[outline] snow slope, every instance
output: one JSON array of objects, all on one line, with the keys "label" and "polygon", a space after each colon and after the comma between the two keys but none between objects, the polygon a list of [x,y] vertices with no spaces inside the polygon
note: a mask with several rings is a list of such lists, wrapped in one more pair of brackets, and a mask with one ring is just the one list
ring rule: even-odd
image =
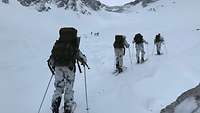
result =
[{"label": "snow slope", "polygon": [[[89,104],[91,113],[158,113],[161,109],[175,100],[178,95],[187,90],[195,86],[199,83],[200,65],[199,59],[200,55],[200,31],[195,30],[200,27],[200,15],[198,15],[200,0],[194,0],[187,1],[179,0],[161,0],[143,9],[139,6],[130,10],[131,12],[122,14],[110,13],[102,11],[90,16],[78,15],[71,12],[67,12],[62,9],[52,10],[51,12],[39,13],[32,9],[21,7],[17,2],[13,2],[9,5],[0,3],[0,12],[1,16],[0,23],[0,70],[1,74],[0,85],[1,94],[0,99],[0,107],[2,113],[36,113],[40,103],[47,84],[51,74],[47,67],[46,60],[47,60],[54,42],[57,38],[59,28],[65,26],[73,26],[79,30],[79,35],[82,36],[80,49],[87,55],[89,64],[91,69],[87,71]],[[114,68],[114,54],[112,45],[115,34],[123,34],[127,36],[127,40],[131,42],[133,35],[139,32],[143,33],[144,38],[149,42],[148,49],[146,45],[146,57],[150,59],[144,65],[135,65],[135,51],[131,45],[131,55],[134,62],[131,66],[127,50],[124,63],[128,67],[127,71],[115,77],[111,74]],[[75,85],[75,100],[78,105],[75,113],[79,113],[86,112],[85,107],[84,76],[77,71]],[[159,31],[166,40],[166,49],[163,48],[164,56],[159,56],[152,55],[153,47],[153,38]],[[53,93],[53,82],[51,82],[41,113],[50,113],[51,97]],[[91,36],[89,32],[100,32],[100,37]],[[156,12],[148,10],[155,7]]]}]

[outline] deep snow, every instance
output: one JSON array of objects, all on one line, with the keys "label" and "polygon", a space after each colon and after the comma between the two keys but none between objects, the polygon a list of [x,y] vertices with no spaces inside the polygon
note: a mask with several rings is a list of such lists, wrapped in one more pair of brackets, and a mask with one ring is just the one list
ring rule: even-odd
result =
[{"label": "deep snow", "polygon": [[[61,9],[54,9],[49,12],[38,13],[32,8],[21,7],[17,2],[12,2],[8,5],[0,3],[0,12],[1,16],[0,23],[0,70],[1,74],[0,87],[1,92],[0,101],[1,113],[36,113],[40,103],[47,84],[51,74],[47,66],[46,61],[48,58],[54,42],[58,37],[58,31],[60,27],[67,26],[73,26],[79,30],[79,35],[82,36],[80,49],[87,55],[89,64],[91,69],[87,71],[88,86],[90,113],[158,113],[164,107],[172,102],[183,92],[195,86],[199,83],[200,64],[199,60],[200,54],[200,31],[195,30],[200,27],[200,16],[198,12],[200,9],[199,5],[200,1],[196,0],[185,1],[181,0],[161,0],[143,9],[139,6],[132,8],[129,12],[122,14],[110,13],[102,11],[95,13],[91,16],[78,15],[72,12]],[[143,33],[144,38],[149,42],[148,49],[146,45],[146,57],[150,59],[145,64],[139,65],[135,65],[135,51],[131,45],[131,51],[133,63],[131,66],[127,49],[124,59],[124,64],[128,67],[127,71],[115,77],[111,74],[114,68],[114,54],[112,46],[115,34],[125,34],[129,43],[131,43],[133,35],[139,32]],[[77,71],[75,85],[75,100],[78,105],[75,113],[79,113],[86,112],[85,107],[84,76]],[[153,47],[153,38],[159,31],[165,39],[167,49],[163,48],[164,55],[160,56],[152,55]],[[54,89],[52,81],[42,109],[41,113],[50,113],[51,97]],[[99,37],[91,36],[89,32],[101,32]],[[150,8],[155,8],[157,12],[149,11]]]}]

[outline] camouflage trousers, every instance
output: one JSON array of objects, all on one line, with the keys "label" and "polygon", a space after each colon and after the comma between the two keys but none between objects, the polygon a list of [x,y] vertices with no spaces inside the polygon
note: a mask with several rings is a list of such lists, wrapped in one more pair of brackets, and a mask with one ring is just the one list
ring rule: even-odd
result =
[{"label": "camouflage trousers", "polygon": [[136,51],[136,55],[137,61],[140,57],[140,53],[141,54],[141,58],[144,58],[145,53],[144,48],[144,44],[142,43],[140,44],[135,44]]},{"label": "camouflage trousers", "polygon": [[75,78],[75,74],[74,71],[69,69],[68,67],[64,66],[57,66],[59,67],[55,67],[55,80],[54,84],[55,88],[52,100],[52,108],[55,112],[56,113],[58,112],[56,111],[59,111],[60,102],[61,102],[62,96],[64,93],[64,107],[65,111],[67,109],[71,109],[72,105],[74,101],[73,100],[74,91],[73,90],[73,86]]},{"label": "camouflage trousers", "polygon": [[124,48],[115,48],[115,64],[117,69],[122,69],[123,65],[123,57],[125,53],[124,52]]},{"label": "camouflage trousers", "polygon": [[161,42],[157,42],[159,43],[155,43],[157,52],[157,54],[161,54]]}]

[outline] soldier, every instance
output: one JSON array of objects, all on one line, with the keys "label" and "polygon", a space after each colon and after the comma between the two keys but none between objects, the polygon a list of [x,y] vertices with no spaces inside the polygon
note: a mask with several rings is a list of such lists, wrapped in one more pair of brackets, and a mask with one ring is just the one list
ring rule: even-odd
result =
[{"label": "soldier", "polygon": [[[145,61],[144,58],[145,53],[144,48],[144,44],[142,43],[148,44],[148,42],[144,40],[142,35],[139,33],[137,34],[136,34],[134,38],[132,43],[134,44],[135,42],[136,54],[137,63],[143,63]],[[140,52],[141,54],[141,61],[140,58]]]},{"label": "soldier", "polygon": [[154,40],[154,44],[156,45],[157,55],[161,55],[161,46],[164,42],[164,38],[163,37],[162,38],[160,34],[161,33],[157,34]]},{"label": "soldier", "polygon": [[59,113],[59,107],[61,102],[62,96],[63,93],[64,95],[64,113],[71,113],[73,108],[73,104],[74,106],[75,104],[73,96],[74,95],[73,86],[75,78],[75,70],[76,72],[75,65],[76,61],[80,61],[83,65],[85,65],[87,60],[86,61],[86,57],[79,49],[79,44],[80,38],[77,37],[77,30],[74,28],[61,28],[59,32],[60,36],[58,40],[55,43],[53,48],[51,52],[51,55],[49,61],[52,68],[54,69],[55,73],[55,83],[54,81],[55,90],[53,95],[52,104],[52,113]]},{"label": "soldier", "polygon": [[115,41],[113,45],[114,46],[114,50],[116,59],[116,69],[120,74],[123,70],[123,57],[125,54],[125,47],[128,48],[129,48],[130,45],[127,43],[126,38],[125,36],[121,35],[116,35],[115,37]]}]

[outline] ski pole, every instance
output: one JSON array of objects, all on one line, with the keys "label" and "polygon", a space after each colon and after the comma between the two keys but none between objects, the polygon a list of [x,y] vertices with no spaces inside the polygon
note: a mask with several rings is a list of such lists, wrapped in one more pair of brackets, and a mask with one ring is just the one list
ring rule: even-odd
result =
[{"label": "ski pole", "polygon": [[84,65],[84,75],[85,85],[85,89],[86,103],[86,107],[87,113],[89,113],[88,97],[87,88],[87,84],[86,71],[86,67]]},{"label": "ski pole", "polygon": [[40,113],[43,103],[45,98],[50,84],[54,74],[51,75],[51,76],[48,84],[45,92],[41,103],[39,108],[38,113]]},{"label": "ski pole", "polygon": [[153,56],[155,48],[155,43],[153,47],[152,56]]},{"label": "ski pole", "polygon": [[82,73],[82,72],[78,59],[77,62],[78,68],[80,73]]},{"label": "ski pole", "polygon": [[133,57],[136,53],[135,48],[134,50],[134,45],[133,43],[132,51],[133,51],[132,55]]},{"label": "ski pole", "polygon": [[167,50],[166,44],[164,43],[163,43],[165,47],[166,55],[168,53]]},{"label": "ski pole", "polygon": [[128,48],[129,52],[129,56],[130,62],[132,65],[132,60],[130,48]]},{"label": "ski pole", "polygon": [[147,60],[149,58],[149,54],[148,47],[148,43],[146,47],[148,48],[146,48],[147,50]]}]

